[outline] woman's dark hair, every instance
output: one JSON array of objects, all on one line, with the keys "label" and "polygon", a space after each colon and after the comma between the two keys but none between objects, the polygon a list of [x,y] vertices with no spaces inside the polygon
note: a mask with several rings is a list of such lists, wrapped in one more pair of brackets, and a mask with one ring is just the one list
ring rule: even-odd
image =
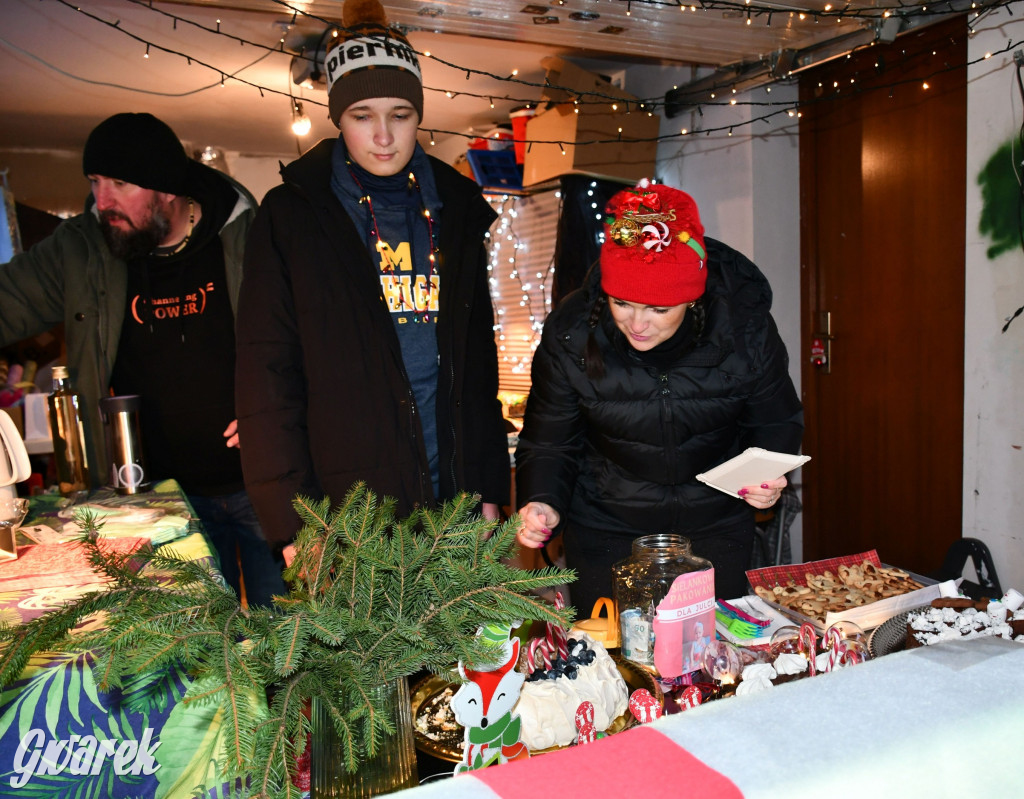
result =
[{"label": "woman's dark hair", "polygon": [[[608,302],[607,295],[601,292],[592,307],[587,322],[589,333],[584,352],[585,370],[588,377],[594,379],[602,377],[605,372],[605,367],[602,354],[596,339],[595,332]],[[691,341],[695,343],[702,335],[706,318],[706,312],[703,296],[695,301],[688,312],[692,317],[692,334]]]}]

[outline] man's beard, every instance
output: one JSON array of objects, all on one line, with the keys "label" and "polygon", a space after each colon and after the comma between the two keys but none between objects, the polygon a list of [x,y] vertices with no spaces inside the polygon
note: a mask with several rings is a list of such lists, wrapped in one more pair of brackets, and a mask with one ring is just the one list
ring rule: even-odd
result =
[{"label": "man's beard", "polygon": [[[160,210],[155,199],[149,207],[149,219],[140,227],[135,225],[123,215],[115,211],[100,211],[100,225],[103,236],[111,252],[117,257],[123,260],[130,260],[148,255],[166,238],[170,231],[170,224],[165,214]],[[112,226],[111,220],[120,218],[129,222],[131,228],[125,229]]]}]

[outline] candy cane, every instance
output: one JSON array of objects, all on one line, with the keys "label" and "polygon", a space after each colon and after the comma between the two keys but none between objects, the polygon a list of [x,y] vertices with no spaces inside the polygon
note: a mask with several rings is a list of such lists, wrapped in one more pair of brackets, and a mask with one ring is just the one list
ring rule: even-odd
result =
[{"label": "candy cane", "polygon": [[[545,669],[551,669],[551,659],[545,647],[545,643],[541,638],[536,638],[530,641],[527,658],[529,668],[531,672],[539,667],[539,662],[543,662]],[[538,655],[541,660],[537,661]]]},{"label": "candy cane", "polygon": [[845,649],[843,653],[843,663],[847,665],[854,665],[863,662],[863,658],[861,653],[852,649]]},{"label": "candy cane", "polygon": [[[555,642],[555,646],[558,656],[564,660],[568,660],[569,655],[568,648],[568,636],[566,630],[559,625],[549,623],[548,628],[553,634]],[[556,592],[554,603],[555,608],[559,610],[564,608],[564,601],[561,592]]]},{"label": "candy cane", "polygon": [[800,626],[798,645],[799,651],[807,657],[809,668],[809,676],[816,676],[816,666],[815,662],[817,637],[814,627],[809,623],[805,622]]},{"label": "candy cane", "polygon": [[830,650],[826,667],[826,671],[830,672],[839,664],[842,657],[846,652],[846,649],[843,638],[839,630],[834,627],[830,627],[826,632],[826,642],[825,646]]}]

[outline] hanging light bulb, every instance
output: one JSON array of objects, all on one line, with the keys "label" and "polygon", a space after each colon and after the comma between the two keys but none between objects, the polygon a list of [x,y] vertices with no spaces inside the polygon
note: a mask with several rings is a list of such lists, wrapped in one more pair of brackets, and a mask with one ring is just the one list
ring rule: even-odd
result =
[{"label": "hanging light bulb", "polygon": [[293,99],[292,117],[293,117],[291,125],[292,132],[297,136],[304,136],[310,133],[311,127],[311,119],[303,112],[302,104],[298,101]]}]

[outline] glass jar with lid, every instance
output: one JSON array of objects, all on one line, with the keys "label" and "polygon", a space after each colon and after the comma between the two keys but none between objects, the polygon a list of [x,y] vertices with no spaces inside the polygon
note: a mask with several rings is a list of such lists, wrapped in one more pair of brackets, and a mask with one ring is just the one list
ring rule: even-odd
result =
[{"label": "glass jar with lid", "polygon": [[613,565],[613,585],[615,606],[619,624],[622,656],[666,679],[700,669],[703,649],[714,639],[714,570],[711,561],[693,555],[689,539],[677,534],[656,534],[636,538],[633,543],[631,556]]}]

